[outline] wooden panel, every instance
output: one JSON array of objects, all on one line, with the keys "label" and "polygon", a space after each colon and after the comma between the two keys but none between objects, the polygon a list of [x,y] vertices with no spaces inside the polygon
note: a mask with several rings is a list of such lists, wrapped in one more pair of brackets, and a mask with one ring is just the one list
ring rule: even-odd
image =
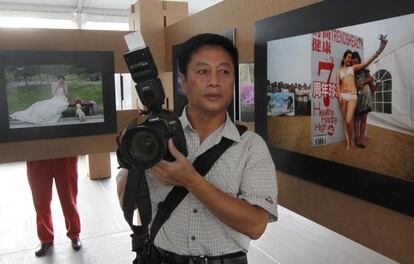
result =
[{"label": "wooden panel", "polygon": [[106,178],[111,177],[111,168],[110,157],[110,153],[98,153],[94,154],[91,154],[87,155],[87,173],[90,179],[93,180],[97,180]]},{"label": "wooden panel", "polygon": [[[98,135],[79,137],[64,138],[43,140],[24,141],[0,144],[0,163],[14,162],[18,161],[35,160],[51,158],[56,158],[77,155],[83,155],[95,153],[99,153],[112,152],[116,150],[116,138],[117,134],[107,134],[105,135]],[[122,131],[135,116],[136,118],[138,111],[136,110],[117,111],[117,122],[118,132]]]},{"label": "wooden panel", "polygon": [[414,218],[400,213],[368,202],[336,191],[278,171],[277,171],[279,188],[278,200],[281,205],[291,210],[339,233],[382,254],[402,263],[414,263],[414,254],[411,253],[414,246]]},{"label": "wooden panel", "polygon": [[159,71],[160,72],[165,71],[165,51],[164,16],[167,26],[188,16],[188,4],[184,2],[160,1],[149,0],[140,0],[135,5],[135,12],[133,16],[135,19],[135,30],[141,30],[145,43],[150,47],[153,57]]},{"label": "wooden panel", "polygon": [[1,38],[0,45],[0,50],[35,50],[82,51],[113,51],[114,53],[115,72],[120,73],[126,73],[128,70],[123,58],[123,54],[128,50],[123,37],[130,32],[124,31],[111,31],[89,30],[53,29],[0,29],[0,34]]},{"label": "wooden panel", "polygon": [[280,13],[282,13],[314,3],[319,1],[311,0],[298,0],[294,1],[280,0],[262,0],[258,1],[244,0],[225,0],[207,9],[180,21],[168,27],[165,32],[166,44],[166,71],[172,71],[172,46],[183,42],[190,37],[196,34],[208,32],[214,33],[221,32],[232,27],[236,28],[236,46],[238,47],[240,55],[240,63],[245,62],[252,62],[254,58],[254,25],[255,21]]}]

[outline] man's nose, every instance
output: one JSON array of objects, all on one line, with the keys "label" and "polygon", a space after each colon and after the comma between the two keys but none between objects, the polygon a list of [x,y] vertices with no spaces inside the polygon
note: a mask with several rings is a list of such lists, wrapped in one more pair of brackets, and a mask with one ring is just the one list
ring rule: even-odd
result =
[{"label": "man's nose", "polygon": [[211,74],[209,80],[209,86],[214,87],[220,86],[219,85],[219,77],[218,73],[214,72],[212,73]]}]

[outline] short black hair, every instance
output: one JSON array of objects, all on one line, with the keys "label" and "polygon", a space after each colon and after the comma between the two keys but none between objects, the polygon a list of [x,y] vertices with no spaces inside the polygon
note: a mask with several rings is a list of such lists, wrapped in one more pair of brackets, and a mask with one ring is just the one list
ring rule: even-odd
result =
[{"label": "short black hair", "polygon": [[237,49],[229,39],[223,36],[216,34],[208,33],[204,33],[195,36],[184,42],[180,49],[180,53],[178,59],[179,69],[181,73],[185,76],[187,76],[187,72],[189,64],[193,54],[200,48],[207,45],[213,45],[222,47],[224,49],[231,55],[235,70],[237,69],[238,61],[238,53]]},{"label": "short black hair", "polygon": [[352,52],[352,59],[358,59],[358,63],[361,63],[361,59],[360,55],[357,51],[353,51],[355,52]]}]

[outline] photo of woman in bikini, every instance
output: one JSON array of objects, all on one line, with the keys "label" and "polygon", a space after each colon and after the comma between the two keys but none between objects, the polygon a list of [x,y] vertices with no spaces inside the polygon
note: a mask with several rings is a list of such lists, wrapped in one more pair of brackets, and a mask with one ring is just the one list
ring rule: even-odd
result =
[{"label": "photo of woman in bikini", "polygon": [[352,65],[352,50],[346,50],[343,56],[341,63],[341,68],[337,71],[336,75],[338,87],[337,93],[339,96],[338,98],[342,113],[343,114],[346,149],[349,149],[355,145],[352,141],[353,131],[353,122],[354,112],[356,107],[357,101],[357,89],[355,84],[355,80],[354,76],[356,72],[367,67],[371,63],[379,56],[386,46],[387,42],[386,36],[380,35],[380,45],[378,49],[369,59],[362,63]]}]

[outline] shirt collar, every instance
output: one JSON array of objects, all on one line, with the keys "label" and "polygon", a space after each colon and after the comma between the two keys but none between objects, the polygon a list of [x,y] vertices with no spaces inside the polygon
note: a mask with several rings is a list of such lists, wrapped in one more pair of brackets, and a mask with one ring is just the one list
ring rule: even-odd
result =
[{"label": "shirt collar", "polygon": [[[229,115],[230,114],[226,113],[226,118],[225,122],[215,131],[219,131],[217,136],[221,137],[225,137],[236,142],[240,142],[241,138],[237,128],[231,120]],[[184,109],[180,118],[180,120],[183,130],[190,129],[193,131],[195,131],[190,122],[187,115],[187,105]]]}]

